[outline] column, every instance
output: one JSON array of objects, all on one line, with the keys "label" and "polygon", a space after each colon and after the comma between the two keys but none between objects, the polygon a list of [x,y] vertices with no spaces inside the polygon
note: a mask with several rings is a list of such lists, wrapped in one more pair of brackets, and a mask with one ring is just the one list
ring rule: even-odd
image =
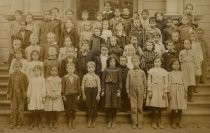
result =
[{"label": "column", "polygon": [[183,0],[166,0],[166,14],[169,15],[178,15],[183,13]]},{"label": "column", "polygon": [[26,0],[28,4],[27,6],[29,7],[25,9],[29,12],[27,13],[30,13],[34,15],[40,15],[41,13],[41,0]]}]

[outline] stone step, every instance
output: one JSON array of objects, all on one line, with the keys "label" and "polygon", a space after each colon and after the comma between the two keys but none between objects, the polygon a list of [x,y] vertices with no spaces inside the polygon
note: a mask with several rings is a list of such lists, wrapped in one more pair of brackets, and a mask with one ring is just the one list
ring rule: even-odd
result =
[{"label": "stone step", "polygon": [[7,84],[9,77],[9,75],[7,74],[2,75],[4,74],[0,75],[0,83],[5,83],[6,82]]},{"label": "stone step", "polygon": [[210,92],[197,92],[199,93],[194,93],[193,96],[193,100],[197,102],[205,101],[209,101],[210,103]]}]

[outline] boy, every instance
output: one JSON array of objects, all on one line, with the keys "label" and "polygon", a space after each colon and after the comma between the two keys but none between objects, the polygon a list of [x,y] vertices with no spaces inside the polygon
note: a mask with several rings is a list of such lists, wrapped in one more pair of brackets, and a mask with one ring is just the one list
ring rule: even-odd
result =
[{"label": "boy", "polygon": [[174,58],[178,58],[178,54],[179,54],[175,49],[174,42],[172,41],[168,41],[167,47],[167,51],[162,54],[163,64],[162,63],[164,70],[165,68],[168,72],[172,71],[171,62]]},{"label": "boy", "polygon": [[90,50],[92,55],[95,56],[99,55],[101,50],[101,44],[104,44],[105,42],[105,40],[99,36],[101,36],[101,30],[99,28],[95,28],[94,30],[94,34],[92,40],[91,39]]},{"label": "boy", "polygon": [[[177,52],[178,54],[184,47],[181,41],[180,40],[180,33],[177,31],[173,31],[172,34],[171,40],[173,41],[174,45],[175,48],[174,48]],[[169,39],[168,41],[170,41]]]},{"label": "boy", "polygon": [[70,9],[66,9],[65,14],[65,20],[63,21],[70,19],[70,20],[74,20],[74,11]]},{"label": "boy", "polygon": [[112,30],[117,23],[122,23],[124,27],[125,31],[127,31],[127,27],[126,20],[125,19],[121,17],[121,12],[120,8],[115,8],[114,12],[114,16],[110,21],[110,27]]},{"label": "boy", "polygon": [[74,74],[75,68],[75,64],[71,63],[67,63],[69,64],[66,64],[66,69],[68,72],[68,74],[64,76],[64,77],[62,81],[62,92],[61,92],[63,99],[65,102],[66,111],[68,122],[68,128],[72,128],[75,129],[76,127],[75,119],[76,115],[76,112],[78,108],[78,106],[77,104],[81,94],[80,82],[80,78],[76,75]]},{"label": "boy", "polygon": [[123,8],[122,14],[122,18],[126,21],[127,29],[127,31],[126,31],[128,35],[130,28],[132,19],[131,16],[129,8],[125,7],[126,8]]},{"label": "boy", "polygon": [[16,61],[13,66],[14,72],[10,75],[8,84],[7,93],[7,99],[11,100],[11,113],[12,123],[10,126],[11,129],[15,128],[15,127],[19,129],[20,128],[23,126],[24,120],[24,105],[26,96],[26,92],[28,85],[28,80],[26,74],[22,73],[21,70],[22,65],[20,62]]},{"label": "boy", "polygon": [[184,15],[183,17],[182,15],[181,22],[181,26],[179,27],[180,37],[181,42],[184,42],[184,40],[188,39],[190,33],[193,29],[192,28],[189,24],[189,22],[188,17]]},{"label": "boy", "polygon": [[203,55],[202,70],[202,75],[200,81],[201,79],[201,83],[206,83],[206,79],[207,67],[207,63],[208,51],[209,53],[208,48],[208,44],[204,38],[203,35],[204,37],[204,30],[200,28],[197,29],[198,41],[200,42],[202,50]]},{"label": "boy", "polygon": [[32,32],[28,30],[26,30],[26,21],[23,19],[21,19],[20,22],[20,29],[16,35],[15,36],[21,39],[22,43],[21,48],[24,49],[28,46],[30,45],[30,36]]},{"label": "boy", "polygon": [[162,57],[162,55],[165,51],[165,47],[161,42],[160,40],[161,36],[160,34],[156,33],[154,35],[154,45],[155,45],[154,49],[155,47],[154,51],[157,52],[159,57]]},{"label": "boy", "polygon": [[17,10],[16,9],[15,13],[14,17],[15,15],[15,20],[11,23],[10,32],[11,39],[13,40],[13,38],[20,30],[21,25],[20,27],[20,21],[23,16],[23,12],[21,10]]},{"label": "boy", "polygon": [[[59,9],[57,7],[53,7],[51,10],[52,20],[58,23],[57,27],[56,27],[58,31],[58,35],[62,34],[61,33],[61,27],[62,21],[63,20],[59,19]],[[60,38],[59,37],[61,36],[57,36],[56,40],[58,43]]]},{"label": "boy", "polygon": [[29,61],[31,61],[31,55],[32,51],[36,50],[40,52],[41,48],[38,44],[38,35],[36,33],[32,33],[30,36],[30,43],[32,44],[25,49],[26,59]]},{"label": "boy", "polygon": [[39,34],[39,29],[38,24],[34,22],[33,17],[33,15],[31,14],[27,14],[26,17],[26,21],[27,23],[26,30],[32,31],[30,32],[34,33]]},{"label": "boy", "polygon": [[141,20],[140,18],[141,22],[141,23],[144,29],[147,29],[149,26],[149,11],[147,9],[143,9],[145,10],[142,10],[141,15]]},{"label": "boy", "polygon": [[126,82],[126,90],[130,99],[131,108],[131,112],[132,126],[134,130],[138,125],[138,127],[140,130],[143,126],[143,99],[147,98],[146,97],[146,76],[143,70],[141,70],[139,66],[140,64],[140,58],[138,55],[134,55],[132,58],[132,61],[134,68],[130,70],[129,71],[127,75]]},{"label": "boy", "polygon": [[12,51],[10,51],[8,59],[8,63],[10,67],[12,59],[16,58],[15,57],[15,52],[19,49],[21,49],[21,45],[22,41],[21,42],[20,38],[17,38],[17,37],[13,39],[12,44]]},{"label": "boy", "polygon": [[104,7],[103,16],[103,20],[109,20],[113,18],[114,16],[114,14],[112,10],[111,9],[111,5],[109,1],[105,1],[107,2],[104,2]]},{"label": "boy", "polygon": [[121,107],[120,111],[125,112],[129,111],[130,109],[130,104],[128,96],[126,89],[126,79],[129,69],[127,66],[127,57],[125,56],[120,56],[120,68],[119,66],[121,73],[122,79],[122,83],[121,98]]}]

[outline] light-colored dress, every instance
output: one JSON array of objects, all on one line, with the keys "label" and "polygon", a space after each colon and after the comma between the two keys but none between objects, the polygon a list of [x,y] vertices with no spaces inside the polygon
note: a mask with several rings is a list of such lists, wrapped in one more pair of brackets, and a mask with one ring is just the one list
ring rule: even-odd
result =
[{"label": "light-colored dress", "polygon": [[155,42],[155,47],[154,51],[157,52],[159,57],[162,57],[162,55],[165,51],[165,46],[160,42],[156,43]]},{"label": "light-colored dress", "polygon": [[45,111],[62,111],[64,110],[64,106],[61,95],[62,84],[61,83],[62,79],[59,77],[58,76],[54,77],[51,76],[46,79],[46,96],[45,107]]},{"label": "light-colored dress", "polygon": [[[32,62],[28,62],[27,67],[27,71],[26,72],[28,79],[31,79],[33,76],[34,75],[33,70],[34,66],[37,66],[38,65],[42,67],[43,70],[43,62],[41,61],[30,61]],[[42,75],[43,77],[43,72]]]},{"label": "light-colored dress", "polygon": [[92,39],[93,33],[90,31],[83,31],[82,33],[81,31],[80,37],[80,41],[85,40],[91,41],[90,40]]},{"label": "light-colored dress", "polygon": [[29,100],[28,106],[28,110],[44,110],[44,100],[46,97],[46,85],[44,77],[40,77],[42,76],[38,77],[34,77],[31,79],[30,79],[28,88],[27,93],[27,97]]},{"label": "light-colored dress", "polygon": [[195,55],[193,50],[191,49],[188,50],[184,49],[185,50],[181,50],[179,54],[179,59],[181,63],[181,71],[183,72],[184,76],[184,77],[186,80],[187,86],[195,86],[196,84],[195,75],[196,77],[195,71],[196,73],[195,59]]},{"label": "light-colored dress", "polygon": [[170,109],[174,110],[179,109],[187,109],[187,97],[186,99],[185,95],[187,92],[187,86],[186,81],[182,72],[180,71],[173,71],[169,72],[169,82],[168,89],[171,94],[172,98],[171,96],[170,105]]},{"label": "light-colored dress", "polygon": [[106,43],[107,42],[107,38],[111,37],[112,35],[112,31],[110,30],[103,30],[101,36],[101,38],[105,39]]},{"label": "light-colored dress", "polygon": [[151,91],[152,93],[152,98],[147,97],[146,105],[149,106],[156,107],[160,107],[165,108],[163,107],[168,107],[168,100],[166,91],[167,93],[168,91],[168,72],[164,69],[160,67],[153,67],[155,68],[151,68],[148,72],[148,91]]}]

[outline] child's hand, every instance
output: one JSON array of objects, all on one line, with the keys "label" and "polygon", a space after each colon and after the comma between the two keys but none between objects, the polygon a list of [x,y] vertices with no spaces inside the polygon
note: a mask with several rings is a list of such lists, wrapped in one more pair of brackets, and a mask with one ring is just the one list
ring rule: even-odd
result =
[{"label": "child's hand", "polygon": [[150,92],[152,91],[148,92],[148,95],[149,99],[152,99],[152,92]]},{"label": "child's hand", "polygon": [[101,96],[104,96],[105,94],[103,90],[101,93]]},{"label": "child's hand", "polygon": [[83,101],[86,101],[86,97],[83,93]]},{"label": "child's hand", "polygon": [[100,97],[99,93],[96,97],[97,102],[99,102],[100,98]]},{"label": "child's hand", "polygon": [[11,98],[9,94],[7,94],[7,99],[10,100]]},{"label": "child's hand", "polygon": [[77,98],[77,101],[81,100],[80,99],[80,94]]},{"label": "child's hand", "polygon": [[117,94],[117,97],[120,97],[121,96],[119,91]]},{"label": "child's hand", "polygon": [[63,101],[66,102],[66,97],[64,96],[62,96]]}]

